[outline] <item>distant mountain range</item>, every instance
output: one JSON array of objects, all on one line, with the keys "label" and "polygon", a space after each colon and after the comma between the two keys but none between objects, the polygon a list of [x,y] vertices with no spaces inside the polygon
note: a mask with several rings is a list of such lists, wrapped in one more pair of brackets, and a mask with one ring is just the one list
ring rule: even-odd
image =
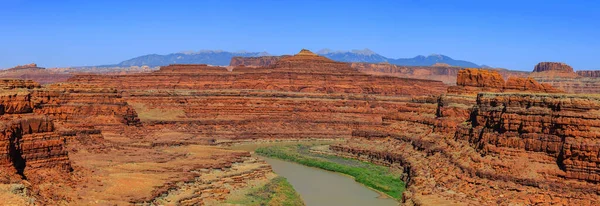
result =
[{"label": "distant mountain range", "polygon": [[[138,57],[124,61],[118,64],[110,65],[103,65],[99,67],[119,67],[142,66],[148,66],[152,67],[159,66],[163,66],[171,64],[198,64],[221,65],[229,65],[230,61],[232,57],[247,57],[270,56],[268,52],[231,52],[216,50],[204,50],[197,52],[183,52],[164,55],[152,54]],[[444,63],[453,66],[477,68],[483,67],[472,62],[461,60],[456,60],[446,56],[437,54],[426,56],[421,55],[411,58],[400,58],[396,59],[385,57],[368,49],[347,51],[334,51],[327,49],[323,49],[316,53],[336,61],[347,62],[359,62],[378,63],[387,62],[391,64],[410,66],[430,66],[437,63]]]},{"label": "distant mountain range", "polygon": [[434,54],[427,56],[419,55],[415,57],[411,58],[400,58],[396,59],[385,57],[374,52],[368,49],[361,50],[343,51],[332,51],[328,49],[324,49],[317,52],[317,54],[324,56],[337,61],[348,62],[363,62],[374,63],[387,62],[391,64],[401,65],[408,66],[430,66],[437,63],[444,63],[453,66],[465,67],[474,68],[478,68],[482,66],[476,64],[472,62],[461,60],[456,60],[444,55]]},{"label": "distant mountain range", "polygon": [[148,66],[152,67],[161,66],[165,66],[171,64],[198,64],[221,65],[229,65],[231,58],[236,56],[247,57],[270,56],[270,54],[265,52],[247,52],[243,51],[239,52],[231,52],[216,50],[204,50],[197,52],[183,52],[164,55],[154,54],[146,55],[126,60],[117,64],[109,65],[102,65],[98,67],[119,67],[142,66]]}]

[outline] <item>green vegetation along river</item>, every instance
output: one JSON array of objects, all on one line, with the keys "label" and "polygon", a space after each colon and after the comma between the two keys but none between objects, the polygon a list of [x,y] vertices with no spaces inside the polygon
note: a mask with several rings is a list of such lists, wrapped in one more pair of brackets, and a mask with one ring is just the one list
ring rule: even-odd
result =
[{"label": "green vegetation along river", "polygon": [[303,199],[306,205],[343,205],[347,206],[356,205],[390,206],[399,204],[396,199],[400,199],[405,184],[399,179],[401,171],[395,171],[386,167],[351,159],[309,152],[310,148],[317,148],[319,144],[310,143],[294,144],[286,143],[271,145],[247,145],[241,148],[248,150],[256,150],[256,154],[261,155],[277,174],[286,178]]}]

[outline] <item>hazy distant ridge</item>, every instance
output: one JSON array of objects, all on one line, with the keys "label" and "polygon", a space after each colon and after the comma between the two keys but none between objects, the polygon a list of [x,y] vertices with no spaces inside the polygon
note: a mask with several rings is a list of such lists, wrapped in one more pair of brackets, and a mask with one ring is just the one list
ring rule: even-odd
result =
[{"label": "hazy distant ridge", "polygon": [[[218,50],[203,50],[198,52],[182,52],[169,54],[165,55],[153,54],[137,57],[112,65],[101,65],[105,67],[118,67],[141,66],[148,66],[152,67],[159,66],[163,66],[171,64],[199,64],[220,65],[224,66],[229,64],[232,57],[248,57],[269,56],[270,54],[266,52],[230,52]],[[336,61],[347,62],[360,62],[377,63],[386,62],[397,65],[416,66],[429,66],[438,63],[445,63],[454,66],[479,68],[481,66],[469,61],[460,60],[456,60],[444,55],[434,55],[424,56],[420,55],[412,58],[400,58],[396,59],[385,57],[368,49],[347,51],[334,51],[327,49],[323,49],[316,53]]]},{"label": "hazy distant ridge", "polygon": [[434,54],[427,56],[419,55],[415,57],[411,58],[400,58],[396,59],[385,57],[374,52],[368,49],[361,50],[343,51],[332,51],[328,49],[324,49],[317,52],[318,54],[329,58],[337,61],[348,62],[363,62],[374,63],[387,62],[391,64],[411,66],[428,66],[432,65],[436,63],[445,63],[454,66],[474,68],[478,68],[482,66],[469,61],[460,60],[456,60],[444,55]]},{"label": "hazy distant ridge", "polygon": [[228,65],[232,57],[238,56],[247,57],[267,56],[271,54],[264,52],[234,52],[205,50],[198,52],[183,52],[164,55],[154,54],[146,55],[126,60],[114,65],[101,65],[104,67],[116,67],[143,66],[148,66],[152,67],[159,66],[165,66],[171,64],[198,64],[221,65]]}]

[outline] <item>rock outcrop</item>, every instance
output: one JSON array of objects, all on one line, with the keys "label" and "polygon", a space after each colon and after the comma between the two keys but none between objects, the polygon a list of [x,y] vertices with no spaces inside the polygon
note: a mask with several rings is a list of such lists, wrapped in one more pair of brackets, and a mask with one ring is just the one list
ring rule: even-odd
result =
[{"label": "rock outcrop", "polygon": [[42,116],[33,116],[29,115],[25,117],[18,117],[8,121],[0,127],[0,170],[6,170],[13,171],[26,177],[29,172],[41,168],[56,168],[67,172],[71,170],[71,166],[68,157],[68,153],[65,146],[66,141],[64,136],[55,131],[54,125],[49,118]]},{"label": "rock outcrop", "polygon": [[36,105],[34,113],[48,115],[63,121],[75,121],[82,122],[89,121],[96,117],[101,118],[100,122],[96,123],[96,125],[122,124],[135,126],[141,124],[135,111],[122,97],[119,91],[113,88],[99,88],[93,85],[65,83],[58,83],[49,86],[47,91],[34,91],[32,94],[32,102]]},{"label": "rock outcrop", "polygon": [[564,91],[554,88],[548,84],[540,84],[532,78],[511,77],[505,82],[501,75],[494,71],[478,69],[463,69],[458,72],[457,82],[457,86],[452,86],[448,88],[448,93],[461,94],[475,94],[479,92],[526,92],[549,93],[564,93]]},{"label": "rock outcrop", "polygon": [[6,69],[9,70],[16,70],[33,69],[43,69],[45,68],[38,67],[37,64],[33,63],[30,63],[32,64],[20,65],[16,66],[12,68]]},{"label": "rock outcrop", "polygon": [[593,182],[600,182],[600,168],[597,155],[600,151],[600,147],[597,146],[597,131],[600,127],[597,121],[600,109],[600,98],[565,95],[504,94],[479,94],[477,98],[477,107],[469,120],[471,128],[465,127],[469,131],[460,132],[457,138],[467,140],[475,148],[483,154],[508,155],[508,156],[525,155],[529,152],[545,153],[549,158],[537,160],[549,164],[555,164],[559,172],[546,174],[573,179],[578,179]]},{"label": "rock outcrop", "polygon": [[526,78],[518,78],[513,77],[509,78],[504,87],[504,91],[523,91],[543,93],[564,93],[564,91],[555,88],[548,84],[544,83],[540,84],[534,79],[530,77]]},{"label": "rock outcrop", "polygon": [[503,88],[505,83],[504,80],[500,74],[494,71],[485,70],[479,69],[463,69],[458,72],[457,79],[457,85],[460,86],[483,87],[488,88],[495,88],[499,89]]},{"label": "rock outcrop", "polygon": [[574,71],[572,67],[564,63],[556,62],[539,62],[534,68],[533,72],[549,72],[568,73],[574,73]]},{"label": "rock outcrop", "polygon": [[548,84],[554,87],[570,93],[600,93],[600,78],[598,77],[599,73],[595,71],[581,71],[573,72],[573,68],[563,63],[541,62],[534,69],[534,71],[529,76],[533,78],[538,82]]}]

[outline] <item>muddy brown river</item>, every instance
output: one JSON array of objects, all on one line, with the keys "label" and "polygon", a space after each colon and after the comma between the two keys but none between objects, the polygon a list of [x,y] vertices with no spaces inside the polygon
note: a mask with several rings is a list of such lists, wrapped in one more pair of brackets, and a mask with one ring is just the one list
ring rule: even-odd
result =
[{"label": "muddy brown river", "polygon": [[[259,156],[272,166],[274,172],[281,176],[285,177],[294,188],[301,196],[307,206],[393,206],[398,205],[398,202],[391,198],[379,198],[382,196],[379,193],[364,186],[359,183],[355,182],[353,178],[342,174],[302,165],[295,163]],[[253,151],[258,147],[253,145],[245,145],[237,148],[249,151]]]}]

